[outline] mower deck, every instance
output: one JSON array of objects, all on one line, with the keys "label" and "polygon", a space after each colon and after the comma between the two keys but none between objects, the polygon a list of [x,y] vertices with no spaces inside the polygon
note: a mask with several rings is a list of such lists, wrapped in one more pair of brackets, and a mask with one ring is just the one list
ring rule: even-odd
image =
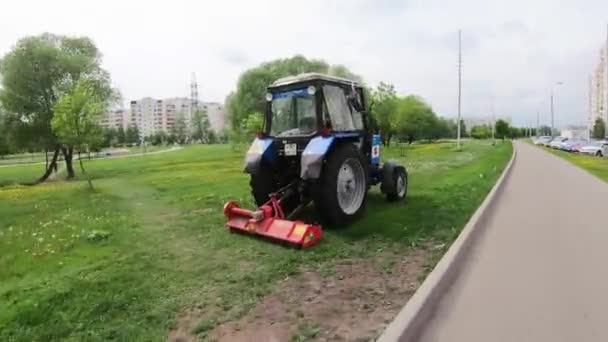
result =
[{"label": "mower deck", "polygon": [[274,240],[281,241],[304,248],[312,246],[320,240],[322,235],[322,230],[321,226],[305,223],[301,221],[293,221],[284,219],[279,199],[271,198],[270,202],[260,207],[257,211],[252,211],[240,208],[236,202],[229,202],[224,205],[224,213],[228,219],[226,225],[229,229],[255,235],[267,237]]}]

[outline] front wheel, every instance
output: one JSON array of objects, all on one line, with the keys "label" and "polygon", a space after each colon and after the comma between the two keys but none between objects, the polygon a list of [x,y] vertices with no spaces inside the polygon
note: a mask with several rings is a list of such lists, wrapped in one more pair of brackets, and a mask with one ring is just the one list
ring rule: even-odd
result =
[{"label": "front wheel", "polygon": [[600,157],[604,156],[603,155],[602,151],[597,151],[596,154],[596,156]]},{"label": "front wheel", "polygon": [[398,167],[393,171],[392,184],[388,185],[389,188],[386,194],[388,201],[397,201],[401,200],[405,198],[407,194],[408,182],[408,178],[407,173],[404,167]]},{"label": "front wheel", "polygon": [[343,144],[335,148],[328,157],[322,171],[315,197],[315,206],[319,215],[331,225],[347,225],[353,222],[364,210],[368,186],[368,173],[365,160],[362,154],[351,144]]}]

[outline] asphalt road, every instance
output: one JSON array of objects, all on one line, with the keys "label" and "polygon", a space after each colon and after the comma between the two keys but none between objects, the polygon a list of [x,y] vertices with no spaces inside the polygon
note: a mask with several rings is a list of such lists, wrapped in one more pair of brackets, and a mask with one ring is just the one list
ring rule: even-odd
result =
[{"label": "asphalt road", "polygon": [[442,299],[432,320],[427,323],[420,338],[422,342],[439,341],[473,342],[502,341],[536,341],[567,342],[608,341],[608,184],[566,161],[528,144],[516,142],[517,156],[510,176],[506,179],[505,188],[498,198],[485,230],[476,242],[462,272]]}]

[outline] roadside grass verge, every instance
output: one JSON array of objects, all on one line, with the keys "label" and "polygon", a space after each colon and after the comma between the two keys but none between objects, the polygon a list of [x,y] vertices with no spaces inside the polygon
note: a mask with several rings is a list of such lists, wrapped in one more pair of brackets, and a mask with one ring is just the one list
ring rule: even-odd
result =
[{"label": "roadside grass verge", "polygon": [[608,157],[598,157],[594,156],[571,153],[555,149],[547,148],[542,148],[547,151],[564,159],[579,167],[583,168],[592,174],[607,182],[608,182]]},{"label": "roadside grass verge", "polygon": [[[248,178],[242,171],[243,156],[226,145],[195,146],[171,153],[113,160],[92,160],[86,165],[97,190],[88,192],[83,181],[58,181],[33,187],[10,185],[16,182],[33,180],[41,172],[39,164],[0,169],[0,340],[22,341],[63,339],[80,340],[164,340],[183,312],[198,311],[201,328],[191,332],[202,337],[216,325],[240,318],[276,288],[277,282],[305,270],[331,274],[336,263],[345,260],[363,258],[382,264],[386,255],[398,256],[429,241],[442,245],[441,252],[448,247],[498,178],[513,152],[509,141],[493,147],[488,141],[470,141],[458,152],[451,143],[413,145],[403,150],[398,147],[383,150],[383,159],[396,159],[408,166],[410,186],[407,201],[388,204],[377,188],[371,191],[365,216],[347,229],[326,230],[322,243],[309,250],[298,250],[227,232],[223,225],[222,205],[229,200],[236,200],[248,207],[254,206],[249,194]],[[304,337],[317,328],[299,331]]]}]

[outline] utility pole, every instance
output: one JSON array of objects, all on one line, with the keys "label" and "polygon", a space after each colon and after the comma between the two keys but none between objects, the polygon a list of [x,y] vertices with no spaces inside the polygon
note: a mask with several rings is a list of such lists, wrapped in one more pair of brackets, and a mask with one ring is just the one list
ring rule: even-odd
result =
[{"label": "utility pole", "polygon": [[193,71],[192,76],[190,88],[191,91],[190,96],[190,110],[189,117],[190,115],[189,121],[190,125],[189,130],[190,130],[194,127],[193,122],[195,114],[198,109],[199,105],[198,100],[199,93],[198,95],[198,84],[197,82],[195,73]]},{"label": "utility pole", "polygon": [[539,137],[540,135],[540,124],[539,117],[540,115],[538,110],[537,112],[537,121],[536,128],[537,126],[536,132],[536,136]]},{"label": "utility pole", "polygon": [[591,132],[593,125],[593,111],[592,94],[593,90],[592,89],[593,87],[592,76],[589,76],[589,95],[588,93],[589,101],[589,112],[587,130],[587,140],[591,140]]},{"label": "utility pole", "polygon": [[554,113],[553,90],[551,92],[550,102],[551,120],[551,136],[553,139],[554,135]]},{"label": "utility pole", "polygon": [[559,86],[563,84],[563,82],[557,82],[555,83],[554,83],[551,89],[550,103],[551,117],[551,136],[553,139],[554,135],[554,92],[555,86]]},{"label": "utility pole", "polygon": [[459,45],[458,68],[458,109],[457,132],[457,148],[459,151],[461,144],[461,95],[462,73],[462,52],[461,54],[462,47],[461,30],[459,29],[458,37],[459,41]]},{"label": "utility pole", "polygon": [[492,123],[491,127],[492,139],[492,144],[494,147],[495,143],[495,126],[496,122],[495,118],[494,105],[492,101],[491,111],[492,109]]}]

